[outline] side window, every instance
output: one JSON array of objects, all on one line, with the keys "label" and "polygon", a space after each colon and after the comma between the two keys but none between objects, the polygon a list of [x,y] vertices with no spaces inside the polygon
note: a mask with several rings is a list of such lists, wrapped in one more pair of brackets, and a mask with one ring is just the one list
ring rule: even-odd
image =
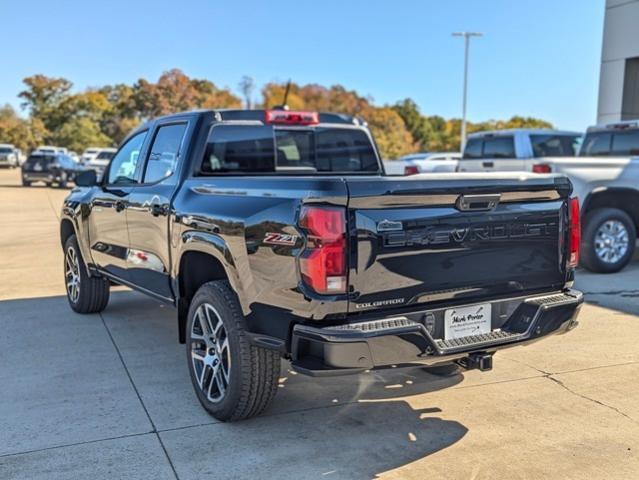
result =
[{"label": "side window", "polygon": [[183,137],[187,127],[187,123],[181,123],[162,126],[158,129],[150,149],[143,179],[143,183],[154,183],[170,176],[175,172],[177,165],[179,152]]},{"label": "side window", "polygon": [[127,141],[114,156],[109,168],[107,184],[129,184],[136,183],[135,177],[135,173],[140,151],[144,143],[147,133],[148,132],[144,131],[137,134]]},{"label": "side window", "polygon": [[464,149],[463,156],[464,159],[477,159],[481,158],[482,152],[483,140],[479,138],[469,138]]},{"label": "side window", "polygon": [[516,158],[514,146],[514,141],[513,137],[507,136],[500,136],[491,138],[485,140],[483,154],[483,158]]},{"label": "side window", "polygon": [[587,134],[581,148],[580,156],[605,156],[610,154],[612,137],[611,133],[603,133],[595,132],[597,133]]}]

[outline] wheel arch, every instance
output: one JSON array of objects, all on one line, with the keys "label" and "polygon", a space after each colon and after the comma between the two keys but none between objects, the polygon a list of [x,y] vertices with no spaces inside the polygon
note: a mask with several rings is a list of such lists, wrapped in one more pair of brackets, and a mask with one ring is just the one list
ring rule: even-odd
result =
[{"label": "wheel arch", "polygon": [[628,214],[633,221],[637,230],[639,230],[639,190],[629,188],[609,187],[601,187],[588,194],[582,205],[582,214],[584,217],[590,212],[599,208],[616,208],[623,211]]},{"label": "wheel arch", "polygon": [[186,321],[191,300],[199,288],[204,284],[212,281],[223,280],[227,281],[238,296],[243,309],[246,312],[238,274],[231,256],[223,241],[217,237],[215,241],[208,242],[200,240],[187,245],[187,247],[180,252],[179,259],[176,263],[176,275],[174,279],[175,290],[177,294],[178,323],[179,343],[185,343],[185,331]]},{"label": "wheel arch", "polygon": [[60,236],[61,244],[63,247],[70,236],[76,234],[75,228],[72,221],[67,218],[63,218],[60,223]]}]

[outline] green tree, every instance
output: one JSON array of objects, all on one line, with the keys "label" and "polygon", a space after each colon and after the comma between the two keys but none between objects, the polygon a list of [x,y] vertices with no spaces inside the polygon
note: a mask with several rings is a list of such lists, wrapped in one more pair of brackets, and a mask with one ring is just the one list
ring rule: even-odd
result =
[{"label": "green tree", "polygon": [[41,132],[37,125],[34,128],[31,121],[18,116],[13,108],[9,104],[0,107],[0,143],[9,143],[25,151],[34,147],[41,138],[38,136]]},{"label": "green tree", "polygon": [[415,151],[415,145],[412,137],[400,115],[396,111],[389,107],[370,107],[361,113],[363,117],[367,122],[374,136],[383,159],[395,159],[401,156]]},{"label": "green tree", "polygon": [[69,92],[72,87],[72,83],[66,79],[62,78],[49,77],[38,74],[24,79],[23,82],[26,86],[26,89],[19,93],[19,97],[23,100],[22,107],[28,110],[32,118],[36,118],[40,120],[48,131],[53,131],[63,123],[65,112],[60,109],[61,104],[67,100],[69,96]]},{"label": "green tree", "polygon": [[114,141],[101,131],[98,123],[87,117],[77,116],[72,118],[59,128],[53,135],[52,140],[54,144],[66,147],[71,150],[80,152],[89,146],[100,147],[112,146]]}]

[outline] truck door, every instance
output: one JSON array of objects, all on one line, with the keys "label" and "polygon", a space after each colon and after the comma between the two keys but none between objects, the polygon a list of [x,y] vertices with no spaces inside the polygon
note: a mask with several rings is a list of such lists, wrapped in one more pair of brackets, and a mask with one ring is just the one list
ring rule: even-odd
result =
[{"label": "truck door", "polygon": [[123,144],[114,157],[106,173],[105,179],[90,203],[89,228],[89,235],[92,259],[95,264],[108,273],[125,280],[129,280],[127,273],[127,258],[129,242],[126,215],[131,187],[135,180],[135,173],[139,156],[144,144],[148,131],[143,131],[136,134]]},{"label": "truck door", "polygon": [[518,158],[513,135],[495,135],[484,138],[482,157],[482,165],[485,171],[524,171],[524,159]]},{"label": "truck door", "polygon": [[173,296],[170,283],[170,242],[171,200],[178,183],[178,170],[181,163],[184,149],[183,144],[189,124],[188,120],[172,120],[157,123],[152,133],[151,142],[145,159],[139,169],[140,182],[131,189],[127,214],[129,238],[128,269],[133,284],[167,300],[172,300]]}]

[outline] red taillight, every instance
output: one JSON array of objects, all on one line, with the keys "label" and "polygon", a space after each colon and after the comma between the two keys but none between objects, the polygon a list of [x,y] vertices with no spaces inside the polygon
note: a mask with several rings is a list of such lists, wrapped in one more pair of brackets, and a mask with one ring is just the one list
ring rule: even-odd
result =
[{"label": "red taillight", "polygon": [[574,197],[570,199],[569,208],[569,247],[568,268],[574,268],[578,265],[579,261],[580,237],[580,210],[578,198]]},{"label": "red taillight", "polygon": [[269,124],[300,125],[310,125],[319,123],[319,114],[315,112],[291,111],[281,110],[265,110],[265,122]]},{"label": "red taillight", "polygon": [[346,293],[346,233],[345,210],[341,208],[308,206],[302,208],[299,223],[301,228],[305,230],[307,237],[306,246],[300,258],[300,268],[303,281],[317,293],[323,294]]},{"label": "red taillight", "polygon": [[417,166],[405,166],[404,173],[404,175],[411,175],[418,174],[419,172],[419,170]]},{"label": "red taillight", "polygon": [[550,165],[544,164],[534,164],[532,168],[532,172],[537,173],[552,173],[552,169],[551,169]]}]

